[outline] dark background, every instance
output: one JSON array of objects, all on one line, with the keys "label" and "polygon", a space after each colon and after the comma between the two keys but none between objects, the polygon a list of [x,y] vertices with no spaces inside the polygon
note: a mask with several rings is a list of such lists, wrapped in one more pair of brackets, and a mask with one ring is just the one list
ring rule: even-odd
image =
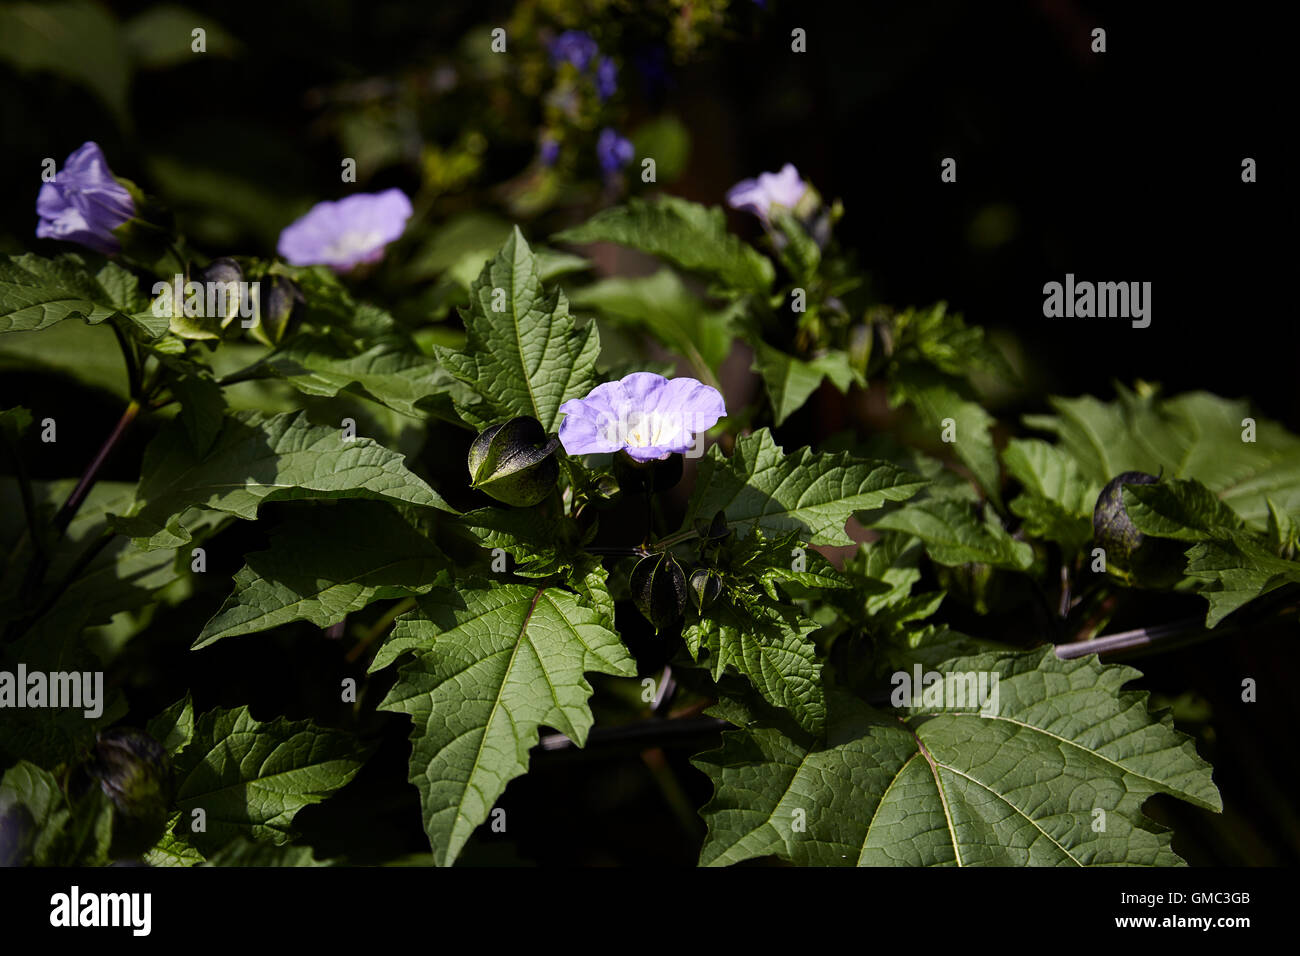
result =
[{"label": "dark background", "polygon": [[[944,299],[974,322],[1015,331],[1052,392],[1109,394],[1110,382],[1146,378],[1175,391],[1198,388],[1255,398],[1264,413],[1297,427],[1300,409],[1294,374],[1300,344],[1287,303],[1294,219],[1284,132],[1295,103],[1284,95],[1285,30],[1278,4],[963,2],[779,3],[769,13],[739,2],[735,36],[711,43],[696,62],[669,71],[667,93],[633,98],[633,115],[661,104],[683,117],[694,137],[691,164],[674,192],[716,203],[730,183],[789,162],[849,211],[838,232],[870,272],[880,299],[902,306]],[[6,203],[0,237],[31,247],[35,170],[44,156],[62,157],[89,137],[99,141],[121,175],[139,177],[149,151],[193,155],[270,190],[332,196],[338,192],[337,161],[317,161],[311,150],[328,144],[306,92],[342,80],[387,73],[446,54],[469,27],[506,20],[510,3],[190,3],[212,17],[247,46],[239,58],[202,57],[165,73],[161,83],[139,73],[131,89],[136,135],[125,135],[84,88],[0,70],[0,113],[7,139],[2,159],[14,202]],[[1114,320],[1045,321],[1042,286],[1070,272],[1079,279],[1153,282],[1153,324],[1141,331]],[[487,183],[511,177],[531,156],[512,145],[495,155],[489,143]],[[789,31],[796,25],[808,31],[808,53],[790,54]],[[938,162],[949,155],[958,161],[958,182],[940,183]],[[1258,183],[1241,183],[1241,160],[1248,155],[1258,162]],[[1089,52],[1092,27],[1107,29],[1107,53]],[[112,3],[123,19],[150,3]]]},{"label": "dark background", "polygon": [[[1149,381],[1253,399],[1264,414],[1300,431],[1292,268],[1294,216],[1283,130],[1294,123],[1294,99],[1282,85],[1288,60],[1279,4],[1089,3],[1055,0],[1020,3],[893,2],[771,3],[767,12],[740,2],[734,35],[669,74],[665,90],[638,88],[630,103],[634,118],[666,107],[682,117],[694,137],[690,166],[672,191],[715,204],[734,181],[789,162],[848,211],[837,233],[870,273],[877,298],[902,306],[944,299],[973,322],[1014,333],[1035,377],[1049,393],[1111,395],[1111,382]],[[115,171],[151,190],[145,159],[159,153],[201,160],[271,192],[332,198],[338,194],[337,148],[325,134],[308,92],[324,85],[389,73],[450,53],[466,29],[508,15],[510,3],[195,2],[188,5],[218,21],[246,47],[238,58],[204,57],[155,77],[139,73],[130,90],[134,131],[125,131],[82,86],[0,67],[0,162],[8,189],[0,220],[0,249],[58,251],[33,237],[40,159],[65,156],[88,138],[101,143]],[[1157,798],[1148,811],[1178,828],[1175,848],[1192,863],[1271,864],[1300,862],[1292,696],[1284,681],[1297,664],[1294,632],[1238,635],[1140,663],[1161,703],[1187,690],[1210,705],[1214,723],[1184,725],[1213,764],[1229,810],[1222,818]],[[595,748],[585,755],[544,755],[505,794],[511,838],[479,834],[466,853],[466,862],[691,864],[699,838],[674,817],[639,749]],[[329,717],[327,701],[313,674],[337,674],[344,650],[308,628],[225,642],[197,657],[186,650],[195,624],[217,607],[244,552],[262,546],[262,532],[245,525],[210,566],[211,591],[191,601],[170,640],[157,628],[128,651],[139,721],[193,686],[199,706],[252,702],[254,714]],[[382,747],[353,785],[297,820],[321,856],[356,846],[359,829],[373,860],[422,849],[415,790],[392,797],[394,780],[406,780],[406,745],[395,717]],[[1071,271],[1081,280],[1153,282],[1153,322],[1141,331],[1120,320],[1049,321],[1042,316],[1043,285]],[[0,406],[34,400],[75,403],[87,435],[106,435],[121,405],[33,376],[3,372]],[[666,747],[669,761],[696,807],[708,797],[708,782],[685,762],[708,738]],[[531,157],[514,142],[489,150],[484,185],[513,176]],[[127,441],[106,478],[132,479],[148,434]],[[80,444],[37,469],[37,478],[76,474],[84,463]],[[264,235],[232,235],[230,251],[271,254]],[[414,185],[413,175],[391,168],[367,188]],[[1261,680],[1260,703],[1239,704],[1241,677]],[[808,31],[808,53],[791,55],[788,36],[795,25]],[[958,182],[940,183],[940,159],[958,160]],[[1092,27],[1107,29],[1107,53],[1089,52]],[[1241,183],[1241,159],[1258,161],[1258,183]],[[151,5],[112,3],[123,19]],[[545,236],[555,224],[544,217],[528,231]],[[754,222],[733,214],[736,228],[755,233]],[[448,142],[463,117],[445,121]]]}]

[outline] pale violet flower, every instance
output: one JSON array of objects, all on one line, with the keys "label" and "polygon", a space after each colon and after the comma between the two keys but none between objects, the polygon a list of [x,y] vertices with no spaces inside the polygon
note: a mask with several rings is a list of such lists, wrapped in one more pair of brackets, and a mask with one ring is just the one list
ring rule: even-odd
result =
[{"label": "pale violet flower", "polygon": [[786,163],[778,173],[762,173],[755,179],[742,180],[729,190],[726,197],[729,205],[735,209],[749,211],[765,221],[769,218],[771,206],[776,205],[793,209],[804,196],[808,188],[793,164]]},{"label": "pale violet flower", "polygon": [[36,231],[37,238],[50,238],[73,242],[107,255],[119,252],[122,246],[113,231],[135,215],[134,203],[127,189],[114,178],[99,146],[93,142],[86,142],[67,157],[63,168],[57,171],[54,181],[43,184],[38,194],[36,206],[39,219]]},{"label": "pale violet flower", "polygon": [[654,373],[636,372],[616,381],[598,385],[585,398],[566,401],[558,410],[566,415],[559,429],[559,438],[567,453],[574,455],[613,453],[622,450],[637,461],[648,461],[687,451],[693,447],[696,434],[706,431],[726,415],[723,397],[717,390],[694,379],[682,377],[669,380]]},{"label": "pale violet flower", "polygon": [[310,211],[283,230],[279,238],[278,251],[291,265],[328,265],[341,272],[381,259],[387,245],[400,237],[412,212],[411,200],[399,189],[394,188],[375,194],[356,194],[340,200],[317,203]]}]

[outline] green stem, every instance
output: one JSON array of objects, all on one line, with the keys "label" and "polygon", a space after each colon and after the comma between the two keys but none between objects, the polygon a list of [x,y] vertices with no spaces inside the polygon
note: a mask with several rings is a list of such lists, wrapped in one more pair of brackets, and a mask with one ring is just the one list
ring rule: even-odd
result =
[{"label": "green stem", "polygon": [[136,400],[140,398],[142,389],[142,372],[137,351],[134,345],[119,326],[118,321],[110,321],[109,324],[116,337],[127,367],[129,394],[132,399]]},{"label": "green stem", "polygon": [[698,536],[698,532],[693,529],[686,529],[669,536],[650,545],[651,549],[656,550],[662,550],[684,541]]},{"label": "green stem", "polygon": [[393,606],[382,616],[375,623],[363,636],[359,642],[349,651],[345,658],[348,663],[355,662],[370,644],[385,632],[394,622],[397,617],[416,606],[416,597],[407,597]]}]

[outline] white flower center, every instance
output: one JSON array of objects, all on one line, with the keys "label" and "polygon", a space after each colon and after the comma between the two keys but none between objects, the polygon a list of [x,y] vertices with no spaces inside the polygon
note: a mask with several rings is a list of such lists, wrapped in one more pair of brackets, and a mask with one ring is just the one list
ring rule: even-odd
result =
[{"label": "white flower center", "polygon": [[364,231],[356,230],[348,230],[337,237],[325,248],[325,256],[331,260],[338,261],[349,259],[355,256],[370,253],[383,241],[381,233],[377,230]]},{"label": "white flower center", "polygon": [[626,430],[621,441],[629,447],[644,448],[661,444],[668,423],[664,416],[654,413],[631,412],[627,421]]}]

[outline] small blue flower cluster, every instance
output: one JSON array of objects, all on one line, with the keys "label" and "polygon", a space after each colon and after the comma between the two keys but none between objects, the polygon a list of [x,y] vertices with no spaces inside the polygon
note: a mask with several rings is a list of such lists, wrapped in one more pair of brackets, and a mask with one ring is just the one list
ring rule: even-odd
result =
[{"label": "small blue flower cluster", "polygon": [[[584,30],[566,30],[550,43],[550,54],[553,65],[570,64],[580,72],[585,72],[594,64],[593,82],[600,102],[606,102],[618,90],[618,67],[612,57],[601,55],[596,41]],[[606,176],[612,176],[633,159],[632,143],[607,126],[600,134],[596,149],[599,164]],[[538,157],[543,165],[551,166],[559,159],[560,144],[553,136],[547,135],[542,140]]]}]

